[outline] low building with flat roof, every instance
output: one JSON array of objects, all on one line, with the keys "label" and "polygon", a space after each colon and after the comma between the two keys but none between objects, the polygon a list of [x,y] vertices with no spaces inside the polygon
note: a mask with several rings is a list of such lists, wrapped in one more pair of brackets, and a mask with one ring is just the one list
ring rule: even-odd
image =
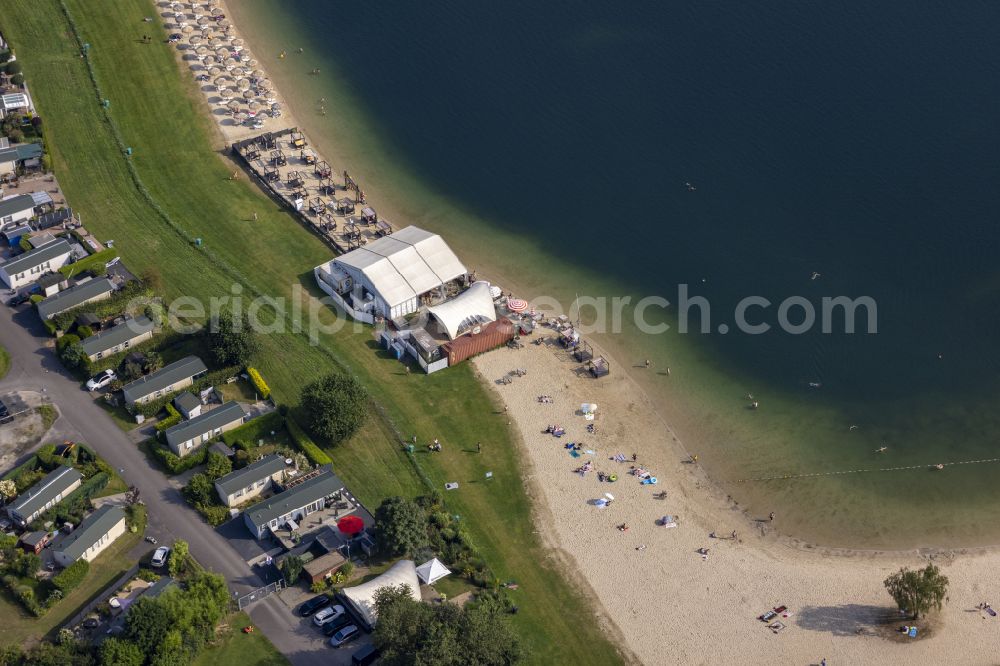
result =
[{"label": "low building with flat roof", "polygon": [[40,515],[57,504],[68,495],[79,487],[83,478],[81,473],[71,467],[60,466],[48,474],[41,480],[7,506],[7,512],[12,521],[22,526],[28,525]]},{"label": "low building with flat roof", "polygon": [[135,345],[152,338],[155,325],[150,319],[144,316],[140,316],[133,319],[129,319],[111,328],[86,338],[79,342],[82,348],[92,362],[121,352]]},{"label": "low building with flat roof", "polygon": [[112,505],[105,505],[85,518],[73,532],[59,543],[53,555],[56,562],[66,567],[81,559],[91,562],[126,531],[126,515],[122,508]]},{"label": "low building with flat roof", "polygon": [[191,453],[199,446],[219,436],[223,433],[239,426],[244,422],[245,414],[241,406],[236,401],[230,401],[219,407],[202,413],[198,416],[168,428],[165,432],[165,438],[168,446],[176,455],[183,457]]},{"label": "low building with flat roof", "polygon": [[115,291],[112,283],[106,277],[100,277],[81,282],[71,287],[43,300],[37,304],[38,313],[43,320],[51,319],[56,315],[82,305],[107,299]]},{"label": "low building with flat roof", "polygon": [[283,525],[301,520],[311,513],[324,509],[327,505],[328,498],[343,490],[344,486],[340,479],[326,466],[315,475],[291,482],[286,490],[244,511],[244,522],[252,534],[258,539],[264,538],[270,530],[276,529]]},{"label": "low building with flat roof", "polygon": [[215,487],[222,503],[230,508],[243,503],[259,495],[283,480],[286,472],[289,468],[283,456],[275,454],[264,457],[241,469],[236,470],[216,480]]},{"label": "low building with flat roof", "polygon": [[63,239],[57,239],[22,254],[0,265],[0,278],[12,290],[34,282],[46,274],[55,271],[72,261],[72,249],[69,243]]},{"label": "low building with flat roof", "polygon": [[198,356],[188,356],[161,369],[127,384],[123,389],[123,396],[127,405],[145,403],[190,386],[194,379],[207,373],[207,368]]}]

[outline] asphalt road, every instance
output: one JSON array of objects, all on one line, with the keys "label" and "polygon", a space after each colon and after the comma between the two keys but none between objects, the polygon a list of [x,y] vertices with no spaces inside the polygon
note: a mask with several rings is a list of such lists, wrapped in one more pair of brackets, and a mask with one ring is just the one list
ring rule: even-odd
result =
[{"label": "asphalt road", "polygon": [[[242,595],[261,586],[259,578],[229,544],[185,504],[180,494],[160,471],[152,468],[137,447],[72,375],[66,371],[55,356],[52,337],[48,336],[31,306],[23,305],[15,310],[3,304],[0,308],[0,342],[9,352],[11,359],[10,372],[0,383],[0,391],[31,390],[47,394],[59,409],[61,415],[56,427],[61,431],[78,433],[79,437],[121,473],[126,482],[137,487],[148,510],[147,534],[153,535],[162,544],[181,539],[189,543],[191,552],[207,569],[224,575],[233,594]],[[350,650],[333,650],[325,645],[322,635],[313,629],[308,621],[299,619],[280,599],[269,597],[252,605],[248,610],[254,623],[295,666],[311,666],[315,664],[349,663]]]}]

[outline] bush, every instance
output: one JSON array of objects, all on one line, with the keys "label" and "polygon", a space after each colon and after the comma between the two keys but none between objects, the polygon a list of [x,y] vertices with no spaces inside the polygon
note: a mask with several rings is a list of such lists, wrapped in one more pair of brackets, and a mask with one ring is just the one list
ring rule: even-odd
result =
[{"label": "bush", "polygon": [[31,294],[29,297],[29,302],[33,304],[37,304],[44,300],[45,297],[39,294]]},{"label": "bush", "polygon": [[19,240],[18,244],[21,249],[26,252],[30,252],[33,248],[28,235],[22,235]]},{"label": "bush", "polygon": [[22,73],[22,64],[18,61],[11,61],[6,64],[6,73],[10,75],[14,75]]},{"label": "bush", "polygon": [[181,422],[182,417],[178,410],[173,406],[172,402],[167,402],[164,407],[168,414],[168,416],[160,420],[155,426],[155,430],[158,432],[162,432],[173,426]]},{"label": "bush", "polygon": [[163,465],[167,472],[173,475],[179,474],[205,462],[208,451],[208,447],[204,446],[196,450],[190,454],[182,458],[178,456],[164,446],[154,441],[150,445],[154,455]]},{"label": "bush", "polygon": [[220,525],[230,518],[230,514],[228,508],[219,504],[213,504],[209,505],[203,504],[199,504],[194,507],[205,519],[210,525],[215,526]]},{"label": "bush", "polygon": [[286,426],[293,441],[298,449],[315,465],[324,465],[331,464],[332,460],[308,435],[297,423],[294,419],[290,418],[286,422]]},{"label": "bush", "polygon": [[76,333],[81,340],[85,339],[94,335],[94,330],[89,326],[85,325],[81,325],[77,327]]},{"label": "bush", "polygon": [[250,367],[247,370],[251,382],[263,400],[267,400],[269,398],[271,391],[257,369]]},{"label": "bush", "polygon": [[65,594],[79,586],[86,576],[89,570],[89,564],[85,559],[80,559],[69,566],[51,579],[53,586]]},{"label": "bush", "polygon": [[206,462],[206,474],[209,479],[213,481],[232,472],[232,463],[227,457],[211,450],[207,455]]},{"label": "bush", "polygon": [[152,583],[157,581],[160,579],[160,575],[147,568],[140,568],[137,574],[138,578],[144,581]]},{"label": "bush", "polygon": [[64,266],[58,269],[60,273],[67,277],[74,276],[78,276],[85,271],[89,271],[96,276],[103,276],[107,273],[106,263],[119,256],[116,250],[112,249],[106,249],[95,253],[76,262]]},{"label": "bush", "polygon": [[23,74],[15,74],[11,79],[11,83],[15,86],[22,87],[25,81]]}]

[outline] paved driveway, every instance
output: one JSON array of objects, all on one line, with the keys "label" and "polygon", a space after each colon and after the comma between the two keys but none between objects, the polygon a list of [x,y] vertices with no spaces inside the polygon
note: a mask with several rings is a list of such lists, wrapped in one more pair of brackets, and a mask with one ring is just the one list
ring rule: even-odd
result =
[{"label": "paved driveway", "polygon": [[[45,333],[33,309],[26,304],[15,310],[3,304],[0,308],[0,342],[11,355],[10,373],[0,382],[0,393],[12,390],[35,390],[46,394],[59,406],[61,417],[55,426],[58,432],[77,437],[92,447],[115,468],[120,470],[126,482],[139,488],[142,499],[148,507],[149,523],[147,531],[163,544],[181,538],[189,543],[191,552],[207,569],[225,575],[233,595],[241,595],[261,585],[258,577],[235,550],[194,512],[187,507],[178,491],[162,473],[150,467],[144,456],[130,439],[69,373],[60,364],[51,348],[52,338]],[[327,647],[322,640],[323,636],[301,621],[278,598],[268,598],[250,607],[250,615],[256,625],[294,665],[329,664],[335,653],[346,652]]]}]

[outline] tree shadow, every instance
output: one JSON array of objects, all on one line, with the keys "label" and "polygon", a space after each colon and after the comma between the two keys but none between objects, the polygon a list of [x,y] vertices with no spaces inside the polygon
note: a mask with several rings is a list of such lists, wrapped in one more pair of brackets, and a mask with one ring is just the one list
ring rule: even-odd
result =
[{"label": "tree shadow", "polygon": [[808,630],[830,633],[835,636],[851,636],[873,632],[878,628],[899,619],[897,612],[892,607],[856,604],[846,604],[835,606],[805,606],[793,616],[797,625]]}]

